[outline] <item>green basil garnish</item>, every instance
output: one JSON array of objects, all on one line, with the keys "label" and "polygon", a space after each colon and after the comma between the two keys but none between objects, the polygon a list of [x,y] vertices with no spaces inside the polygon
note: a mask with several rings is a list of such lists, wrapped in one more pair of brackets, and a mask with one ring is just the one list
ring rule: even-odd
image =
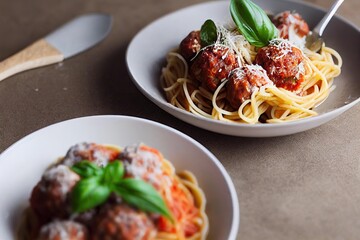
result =
[{"label": "green basil garnish", "polygon": [[201,27],[200,33],[201,45],[203,47],[205,47],[212,44],[216,42],[217,38],[217,29],[215,23],[211,20],[209,19],[205,21],[205,22]]},{"label": "green basil garnish", "polygon": [[251,44],[257,47],[262,47],[268,45],[269,41],[277,37],[278,35],[278,31],[274,24],[271,21],[263,9],[250,0],[231,0],[230,5],[230,9],[231,15],[235,23],[243,35],[247,40]]},{"label": "green basil garnish", "polygon": [[72,170],[83,178],[85,178],[100,175],[102,174],[102,169],[98,167],[98,166],[91,162],[86,160],[84,160],[82,161],[77,163],[73,166],[71,168]]},{"label": "green basil garnish", "polygon": [[74,165],[71,169],[75,172],[79,174],[82,178],[75,186],[71,194],[71,203],[73,211],[79,213],[86,211],[102,204],[107,200],[111,193],[114,193],[118,195],[127,203],[144,211],[156,213],[163,215],[173,222],[173,219],[170,212],[161,196],[152,185],[140,179],[124,178],[125,169],[122,163],[118,160],[108,163],[103,169],[88,161],[84,160]]},{"label": "green basil garnish", "polygon": [[77,183],[72,192],[71,199],[71,203],[73,211],[80,213],[100,205],[106,201],[110,195],[111,189],[106,184],[101,184],[101,178],[97,176],[93,177],[89,177],[81,180]]},{"label": "green basil garnish", "polygon": [[117,185],[115,191],[121,196],[123,200],[132,205],[136,206],[143,211],[160,213],[172,221],[173,221],[171,215],[164,202],[159,194],[152,185],[138,179],[132,179],[128,178],[123,180]]},{"label": "green basil garnish", "polygon": [[106,166],[104,169],[104,181],[107,185],[111,185],[120,183],[121,182],[124,175],[124,170],[123,163],[119,161],[115,161],[111,163],[106,165]]}]

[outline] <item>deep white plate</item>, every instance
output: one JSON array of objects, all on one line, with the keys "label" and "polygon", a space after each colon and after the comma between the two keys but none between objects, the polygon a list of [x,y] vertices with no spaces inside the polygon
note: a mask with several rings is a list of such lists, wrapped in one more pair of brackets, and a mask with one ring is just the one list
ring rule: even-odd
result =
[{"label": "deep white plate", "polygon": [[[190,31],[200,29],[201,25],[209,18],[217,22],[231,22],[229,11],[229,1],[213,1],[188,7],[169,14],[148,25],[135,36],[128,47],[126,59],[129,72],[135,84],[142,93],[159,107],[176,117],[195,126],[216,132],[235,136],[266,137],[286,135],[304,131],[316,127],[329,121],[349,109],[360,101],[360,82],[358,78],[360,71],[358,64],[360,60],[360,32],[356,26],[339,17],[334,17],[326,28],[324,37],[326,44],[339,52],[344,62],[341,75],[335,79],[336,89],[325,102],[316,111],[320,114],[317,116],[288,123],[270,124],[239,124],[222,122],[197,116],[173,106],[167,102],[159,82],[161,70],[165,63],[165,57],[168,51],[178,46],[181,41]],[[325,12],[319,8],[309,4],[284,0],[254,0],[264,9],[274,14],[286,10],[295,10],[301,14],[311,27],[316,25],[320,20]]]},{"label": "deep white plate", "polygon": [[28,200],[32,189],[40,179],[43,172],[47,166],[58,158],[64,155],[70,146],[83,141],[117,145],[122,147],[132,144],[143,143],[161,151],[165,157],[171,161],[177,170],[189,170],[194,173],[207,198],[207,206],[206,211],[209,217],[210,229],[208,239],[218,240],[223,239],[235,239],[238,231],[240,215],[237,195],[233,183],[228,174],[218,159],[203,146],[191,138],[167,126],[143,119],[124,116],[94,116],[70,120],[55,124],[32,133],[11,146],[0,155],[0,191],[1,195],[0,206],[0,239],[15,239],[15,230],[19,223],[19,219],[22,212],[28,204]]}]

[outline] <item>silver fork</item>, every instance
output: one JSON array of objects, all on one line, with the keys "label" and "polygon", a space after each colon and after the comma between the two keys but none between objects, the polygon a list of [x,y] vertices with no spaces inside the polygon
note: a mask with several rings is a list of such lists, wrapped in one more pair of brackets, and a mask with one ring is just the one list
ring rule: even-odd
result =
[{"label": "silver fork", "polygon": [[333,16],[344,0],[336,0],[328,12],[309,34],[307,35],[306,40],[306,47],[311,50],[317,52],[322,48],[323,42],[322,35],[326,27]]}]

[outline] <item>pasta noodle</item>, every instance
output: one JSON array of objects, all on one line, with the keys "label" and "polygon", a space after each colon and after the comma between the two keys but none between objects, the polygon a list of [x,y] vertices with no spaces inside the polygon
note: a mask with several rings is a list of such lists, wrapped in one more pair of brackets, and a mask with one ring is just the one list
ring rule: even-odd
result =
[{"label": "pasta noodle", "polygon": [[[158,226],[158,232],[155,239],[158,240],[169,240],[173,239],[180,240],[199,240],[206,239],[206,235],[208,230],[208,220],[205,211],[206,200],[204,195],[198,184],[195,176],[189,171],[184,171],[176,173],[173,165],[168,160],[163,158],[163,175],[161,187],[161,193],[170,210],[174,216],[176,220],[174,225],[169,222],[166,218],[161,215]],[[140,146],[150,151],[154,151],[156,155],[161,155],[157,150],[149,148],[145,146]]]}]

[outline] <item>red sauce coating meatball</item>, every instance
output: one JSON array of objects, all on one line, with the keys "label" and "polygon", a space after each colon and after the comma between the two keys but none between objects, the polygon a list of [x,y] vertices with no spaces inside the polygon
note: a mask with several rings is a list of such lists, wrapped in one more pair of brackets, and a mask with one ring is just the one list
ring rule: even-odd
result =
[{"label": "red sauce coating meatball", "polygon": [[233,108],[238,109],[242,103],[246,100],[250,99],[252,94],[256,88],[260,87],[267,84],[273,84],[268,77],[265,70],[261,66],[257,65],[247,65],[242,68],[238,68],[233,71],[230,76],[226,86],[226,97],[228,101]]},{"label": "red sauce coating meatball", "polygon": [[203,87],[212,92],[214,92],[220,84],[222,79],[226,79],[234,68],[238,67],[238,63],[237,58],[234,52],[230,48],[223,46],[213,45],[206,48],[198,54],[193,63],[190,69],[190,75],[195,79],[200,82]]},{"label": "red sauce coating meatball", "polygon": [[38,240],[65,240],[63,239],[70,240],[84,240],[88,239],[88,232],[86,228],[82,225],[73,221],[59,221],[55,220],[55,221],[49,223],[43,226],[40,231],[39,235]]},{"label": "red sauce coating meatball", "polygon": [[181,42],[179,48],[180,53],[188,62],[200,51],[201,47],[200,31],[191,31]]},{"label": "red sauce coating meatball", "polygon": [[92,240],[101,240],[105,239],[112,240],[142,240],[153,239],[156,235],[156,230],[153,223],[147,215],[143,212],[138,211],[132,208],[127,205],[121,204],[115,205],[109,205],[105,206],[100,213],[96,218],[95,223],[95,227],[91,228]]},{"label": "red sauce coating meatball", "polygon": [[31,195],[30,200],[30,205],[33,210],[38,218],[40,222],[46,222],[52,219],[57,218],[61,219],[65,218],[69,216],[71,212],[70,197],[70,193],[74,186],[80,179],[80,177],[66,166],[64,165],[57,165],[45,171],[40,181],[34,188]]},{"label": "red sauce coating meatball", "polygon": [[277,87],[280,87],[290,91],[298,91],[304,79],[305,70],[304,65],[304,57],[301,50],[291,45],[288,41],[284,40],[277,40],[271,42],[268,46],[261,48],[258,52],[255,59],[255,63],[261,65],[266,71],[270,79],[274,82]]},{"label": "red sauce coating meatball", "polygon": [[83,160],[87,160],[92,162],[99,166],[103,166],[107,165],[107,163],[116,159],[119,153],[119,150],[109,147],[93,143],[80,143],[71,147],[64,158],[60,163],[69,166],[73,166],[74,164]]},{"label": "red sauce coating meatball", "polygon": [[292,13],[289,11],[284,11],[274,17],[273,21],[276,27],[279,29],[280,33],[280,37],[283,38],[288,39],[289,37],[289,27],[293,27],[297,35],[301,37],[306,36],[309,32],[309,27],[308,25],[302,17],[297,13]]}]

